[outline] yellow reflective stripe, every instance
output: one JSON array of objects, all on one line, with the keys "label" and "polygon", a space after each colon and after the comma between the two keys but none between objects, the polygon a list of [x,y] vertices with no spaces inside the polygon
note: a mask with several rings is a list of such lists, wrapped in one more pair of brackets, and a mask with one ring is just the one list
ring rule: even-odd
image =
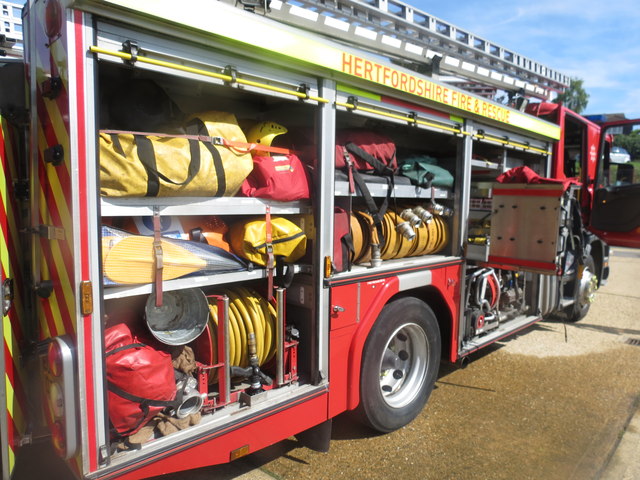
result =
[{"label": "yellow reflective stripe", "polygon": [[344,107],[350,110],[357,110],[399,120],[421,125],[428,126],[455,133],[468,135],[468,133],[461,130],[461,129],[421,120],[405,115],[395,114],[359,105],[355,105],[343,102],[335,102],[336,106]]},{"label": "yellow reflective stripe", "polygon": [[[221,80],[228,83],[234,81],[233,77],[227,75],[165,61],[158,60],[142,56],[136,56],[134,61],[163,67],[200,75]],[[321,97],[309,95],[295,90],[278,87],[259,82],[241,78],[236,78],[234,82],[242,85],[251,86],[267,90],[294,96],[300,99],[307,99],[315,101],[319,103],[327,103],[330,101]],[[109,50],[94,46],[91,46],[89,50],[93,53],[114,56],[129,61],[133,61],[133,56],[127,53]]]},{"label": "yellow reflective stripe", "polygon": [[527,150],[538,152],[544,154],[551,154],[551,151],[534,147],[524,144],[497,137],[490,136],[483,134],[474,134],[474,137],[480,139],[484,139],[505,145],[511,146]]},{"label": "yellow reflective stripe", "polygon": [[469,133],[458,128],[450,127],[445,126],[431,122],[416,119],[416,123],[420,125],[430,126],[431,127],[437,128],[448,131],[458,134],[469,135]]}]

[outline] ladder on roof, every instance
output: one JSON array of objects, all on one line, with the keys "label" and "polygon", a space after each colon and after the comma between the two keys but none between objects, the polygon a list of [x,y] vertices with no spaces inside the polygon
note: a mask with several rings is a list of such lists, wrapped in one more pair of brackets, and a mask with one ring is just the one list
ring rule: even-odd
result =
[{"label": "ladder on roof", "polygon": [[[568,76],[413,7],[403,2],[395,0],[373,0],[369,2],[358,0],[270,0],[266,15],[279,21],[319,33],[379,54],[387,55],[394,61],[424,73],[437,74],[448,74],[467,79],[482,85],[488,85],[511,92],[519,92],[529,97],[549,99],[552,92],[561,92],[568,87],[570,80]],[[269,0],[237,0],[235,4],[242,3],[246,9],[252,9]]]},{"label": "ladder on roof", "polygon": [[0,60],[10,57],[22,57],[22,49],[16,49],[17,39],[8,37],[4,34],[0,34]]}]

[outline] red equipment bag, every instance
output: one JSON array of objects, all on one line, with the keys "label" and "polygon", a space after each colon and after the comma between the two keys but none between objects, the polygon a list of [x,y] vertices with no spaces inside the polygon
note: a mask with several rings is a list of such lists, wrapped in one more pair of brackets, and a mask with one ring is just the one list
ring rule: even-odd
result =
[{"label": "red equipment bag", "polygon": [[[387,167],[392,171],[397,170],[396,150],[395,143],[389,138],[384,135],[369,130],[359,129],[348,129],[344,130],[339,130],[336,134],[336,168],[343,168],[347,166],[345,159],[344,150],[348,151],[356,169],[360,171],[374,171],[378,174],[382,174],[380,168]],[[370,158],[371,157],[380,162],[380,166],[373,165]],[[368,156],[360,154],[360,150],[365,152]]]},{"label": "red equipment bag", "polygon": [[288,155],[258,156],[253,156],[253,170],[244,182],[241,188],[241,195],[249,197],[257,197],[286,202],[310,198],[310,174],[296,154],[286,154]]},{"label": "red equipment bag", "polygon": [[108,408],[110,421],[120,436],[127,436],[136,432],[156,414],[167,407],[176,408],[179,404],[176,393],[176,384],[171,355],[137,341],[126,324],[121,323],[105,330],[106,372],[108,388]]},{"label": "red equipment bag", "polygon": [[339,207],[334,207],[334,255],[333,259],[334,267],[337,273],[349,270],[351,266],[351,262],[354,252],[354,248],[350,230],[350,223],[349,214],[343,209]]}]

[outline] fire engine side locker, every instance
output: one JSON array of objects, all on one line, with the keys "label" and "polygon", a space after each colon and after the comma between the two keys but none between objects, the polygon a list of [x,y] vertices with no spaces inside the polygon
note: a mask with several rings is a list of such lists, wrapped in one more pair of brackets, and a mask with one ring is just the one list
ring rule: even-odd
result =
[{"label": "fire engine side locker", "polygon": [[[473,140],[470,150],[474,156],[467,162],[472,190],[464,192],[467,197],[467,217],[464,224],[466,237],[469,225],[480,216],[491,219],[491,232],[487,231],[487,243],[482,245],[473,244],[470,238],[463,241],[466,251],[466,272],[472,267],[483,266],[518,271],[529,279],[531,292],[530,312],[504,324],[480,338],[465,341],[465,321],[466,298],[469,285],[465,282],[464,293],[461,297],[459,341],[459,356],[464,357],[481,348],[528,326],[558,308],[558,296],[559,282],[557,275],[559,256],[562,242],[560,225],[567,218],[560,207],[560,198],[563,190],[561,185],[494,184],[495,177],[511,168],[528,165],[541,176],[549,176],[551,167],[551,151],[548,139],[530,137],[478,122],[467,121],[467,126]],[[489,188],[488,198],[472,198],[477,174]],[[490,151],[502,153],[490,162],[483,157]],[[522,233],[523,227],[525,232],[535,233],[535,237]],[[529,157],[527,164],[522,156]],[[542,198],[542,205],[535,201]],[[545,219],[541,226],[539,219]]]},{"label": "fire engine side locker", "polygon": [[[230,460],[222,450],[213,459],[211,455],[199,456],[200,452],[222,435],[219,424],[213,428],[200,425],[179,434],[175,434],[165,442],[145,448],[144,453],[129,452],[126,459],[117,459],[94,474],[102,478],[134,478],[138,475],[160,474],[164,468],[181,469],[177,467],[167,467],[175,462],[174,458],[191,458],[190,464],[194,467],[211,463],[220,463]],[[254,416],[265,416],[265,421],[244,421],[235,426],[237,430],[228,436],[227,448],[232,449],[243,437],[252,438],[251,449],[258,448],[266,442],[264,432],[282,431],[288,435],[298,433],[293,428],[307,428],[327,419],[326,388],[322,386],[327,377],[328,340],[322,318],[317,323],[316,339],[318,356],[316,363],[318,387],[301,390],[299,399],[292,398],[289,403],[292,414],[303,409],[305,414],[299,415],[300,422],[287,422],[287,432],[276,426],[285,424],[266,420],[268,409],[258,407]],[[222,198],[200,204],[188,205],[191,211],[169,200],[162,206],[164,214],[177,215],[220,212],[230,209],[240,214],[259,213],[250,209],[259,204],[251,199],[240,199],[236,201]],[[174,50],[175,42],[158,39],[141,32],[97,21],[98,44],[116,51],[121,44],[110,39],[120,34],[138,41],[148,48]],[[101,199],[102,216],[133,215],[148,215],[152,204],[163,203],[163,199],[135,200]],[[321,219],[317,237],[321,247],[315,249],[314,264],[321,265],[325,255],[330,255],[333,246],[331,233],[322,233],[332,224],[328,219],[331,210],[320,208],[317,214]],[[123,296],[146,293],[151,290],[149,285],[137,287],[117,287],[104,290],[105,299],[113,300]],[[318,122],[323,131],[333,132],[333,116],[330,105],[321,104],[316,106]],[[193,55],[200,64],[210,62],[212,58],[225,57],[224,53],[203,55],[200,48],[182,50],[181,55]],[[323,97],[334,98],[334,88],[331,81],[324,81],[319,88],[319,92]],[[316,310],[327,311],[328,298],[322,290],[315,296],[317,304]],[[320,147],[322,156],[332,155],[332,136],[323,136],[324,142]],[[250,63],[227,57],[226,62],[233,61],[238,70],[245,73],[255,67]],[[295,207],[284,206],[275,206],[274,213],[299,212]],[[237,280],[259,278],[261,271],[255,271],[251,274],[237,275]],[[277,412],[283,412],[287,410],[286,402],[277,406]],[[333,198],[329,189],[323,197],[327,203]],[[181,288],[179,279],[167,288]],[[316,269],[314,275],[323,276],[323,269]],[[303,78],[300,83],[308,83],[309,79]],[[313,95],[317,86],[311,85]],[[154,458],[153,464],[145,459]],[[106,56],[102,60],[114,60]],[[249,207],[237,207],[248,203]],[[206,278],[201,285],[208,284]]]}]

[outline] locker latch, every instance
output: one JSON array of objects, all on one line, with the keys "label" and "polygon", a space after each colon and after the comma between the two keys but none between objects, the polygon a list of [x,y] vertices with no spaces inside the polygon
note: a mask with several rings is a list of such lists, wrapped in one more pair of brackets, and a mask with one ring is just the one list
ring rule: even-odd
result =
[{"label": "locker latch", "polygon": [[1,287],[2,307],[3,316],[6,316],[11,308],[14,296],[13,289],[13,280],[10,278],[6,278],[2,283]]}]

